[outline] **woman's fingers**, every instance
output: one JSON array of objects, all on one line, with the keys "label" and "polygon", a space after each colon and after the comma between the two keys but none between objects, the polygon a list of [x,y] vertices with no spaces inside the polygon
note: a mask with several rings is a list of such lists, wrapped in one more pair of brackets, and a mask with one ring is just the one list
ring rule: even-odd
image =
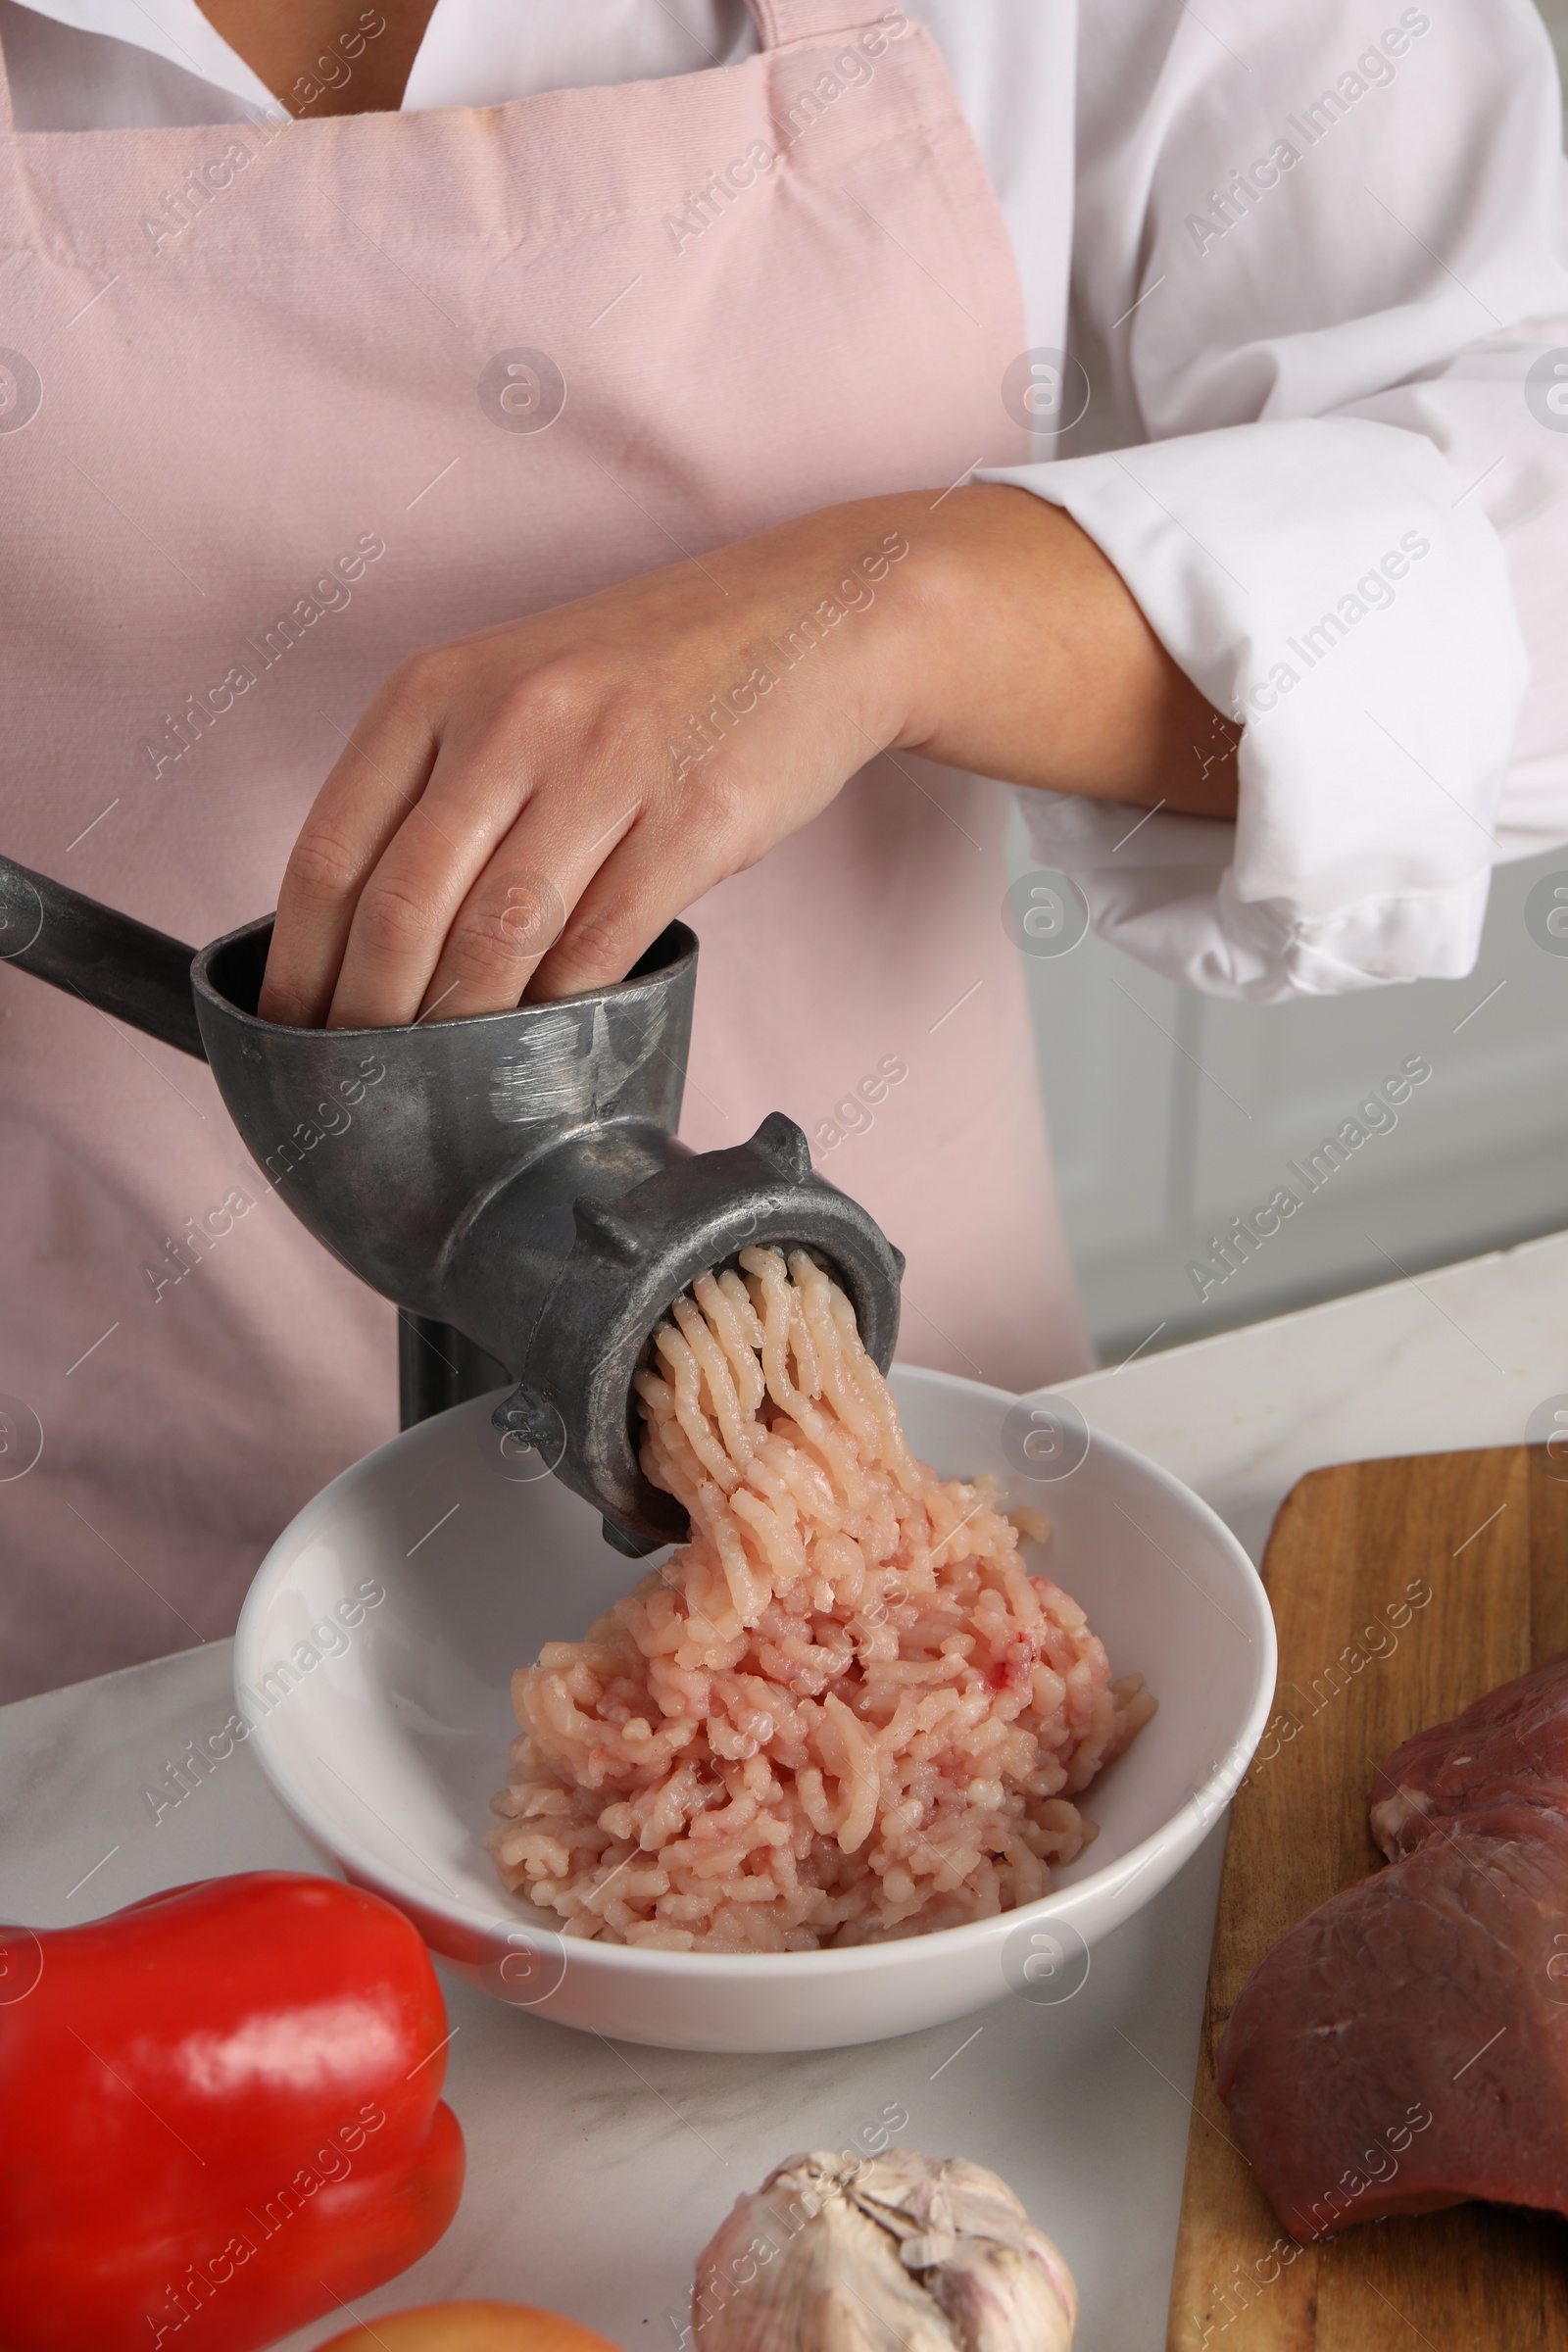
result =
[{"label": "woman's fingers", "polygon": [[630,788],[619,764],[613,776],[583,775],[581,761],[574,779],[548,762],[536,778],[527,803],[458,908],[419,1008],[419,1019],[450,1020],[512,1007],[526,994],[533,1000],[553,999],[618,982],[671,919],[743,860],[734,857],[731,833],[706,796],[678,795]]},{"label": "woman's fingers", "polygon": [[548,791],[536,794],[468,892],[453,921],[419,1008],[419,1019],[451,1020],[509,1008],[517,1004],[576,913],[582,892],[639,820],[641,801],[611,810],[590,840],[580,839],[595,817],[580,793],[572,797],[571,813],[579,822],[575,839],[551,812]]},{"label": "woman's fingers", "polygon": [[318,794],[291,854],[280,889],[276,919],[259,1004],[261,1017],[286,1026],[320,1026],[326,1021],[362,892],[412,812],[417,811],[438,746],[436,705],[399,672],[383,688],[364,714]]},{"label": "woman's fingers", "polygon": [[[436,721],[441,740],[426,784],[362,884],[345,940],[327,1020],[333,1028],[411,1023],[445,996],[444,1017],[506,1008],[517,1002],[535,960],[552,936],[550,891],[542,887],[525,906],[529,872],[551,879],[565,865],[563,854],[511,877],[523,889],[520,898],[474,896],[496,853],[538,789],[562,763],[554,728],[537,709],[528,709],[525,687],[495,687],[482,655],[472,656],[465,686]],[[449,967],[436,978],[455,928],[462,925]]]},{"label": "woman's fingers", "polygon": [[[511,1007],[522,998],[553,999],[618,982],[673,918],[721,879],[762,855],[778,829],[767,787],[794,764],[763,739],[745,752],[716,748],[683,777],[671,774],[666,730],[657,721],[636,726],[606,722],[607,703],[588,698],[564,743],[538,755],[523,808],[458,907],[418,1010],[419,1019],[450,1020]],[[829,760],[807,806],[804,782],[794,795],[799,819],[816,811],[840,782],[842,762]],[[425,800],[435,800],[441,781],[440,765]]]},{"label": "woman's fingers", "polygon": [[756,860],[779,835],[819,811],[857,762],[848,728],[834,709],[813,716],[808,746],[790,742],[781,712],[760,713],[751,737],[671,759],[675,718],[629,664],[591,657],[551,661],[522,681],[479,692],[480,724],[455,719],[444,737],[427,785],[360,889],[327,1019],[331,1027],[454,1020],[513,1008],[526,994],[552,999],[617,982],[669,921],[718,881]]},{"label": "woman's fingers", "polygon": [[468,824],[456,831],[420,803],[411,809],[361,887],[342,949],[340,965],[324,1024],[335,1029],[412,1024],[424,1005],[443,946],[466,892],[482,867],[504,824],[476,808]]},{"label": "woman's fingers", "polygon": [[[327,1017],[333,1028],[400,1024],[429,1014],[449,1020],[515,1005],[540,956],[551,946],[582,887],[639,805],[638,771],[653,762],[645,721],[628,715],[627,662],[619,656],[534,650],[539,623],[448,648],[456,674],[436,717],[439,747],[422,792],[360,884]],[[521,811],[524,829],[505,857],[496,861]]]},{"label": "woman's fingers", "polygon": [[824,718],[808,758],[762,730],[749,745],[714,748],[692,772],[653,791],[637,821],[582,888],[560,938],[532,976],[529,999],[551,1000],[609,985],[622,978],[664,928],[721,881],[757,862],[777,840],[822,811],[857,762],[845,749],[845,730]]},{"label": "woman's fingers", "polygon": [[[698,872],[716,880],[729,827],[702,819],[710,793],[676,785],[669,746],[681,704],[691,699],[678,656],[647,677],[645,666],[619,648],[552,653],[519,668],[515,643],[470,643],[466,693],[455,699],[428,783],[360,888],[327,1018],[330,1026],[454,1019],[508,1009],[518,1003],[542,957],[552,954],[557,993],[618,979],[681,902],[669,896]],[[667,878],[649,874],[631,903],[597,880],[617,845],[649,808],[658,811]]]}]

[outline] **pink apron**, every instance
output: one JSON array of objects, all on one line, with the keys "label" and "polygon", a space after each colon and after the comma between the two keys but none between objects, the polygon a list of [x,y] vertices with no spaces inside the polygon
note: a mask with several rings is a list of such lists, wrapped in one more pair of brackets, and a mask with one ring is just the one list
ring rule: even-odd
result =
[{"label": "pink apron", "polygon": [[[949,77],[929,35],[856,0],[752,0],[764,48],[742,66],[658,82],[549,94],[496,108],[201,128],[16,135],[0,78],[1,850],[198,944],[268,908],[307,806],[365,702],[401,657],[837,501],[933,484],[1021,453],[998,387],[1025,339],[1010,242]],[[204,1069],[0,964],[0,1697],[222,1635],[265,1545],[313,1491],[395,1427],[394,1317],[298,1229],[239,1147]],[[704,952],[684,1134],[700,1150],[740,1140],[777,1106],[807,1127],[823,1173],[866,1203],[909,1258],[902,1355],[1014,1387],[1069,1374],[1088,1362],[1051,1182],[1021,974],[1003,928],[1004,791],[910,760],[878,760],[808,828],[691,910]],[[810,659],[809,627],[779,658]]]}]

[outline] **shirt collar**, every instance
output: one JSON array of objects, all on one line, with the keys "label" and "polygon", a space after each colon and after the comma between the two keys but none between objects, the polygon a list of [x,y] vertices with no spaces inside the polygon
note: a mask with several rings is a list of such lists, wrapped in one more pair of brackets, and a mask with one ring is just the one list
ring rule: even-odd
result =
[{"label": "shirt collar", "polygon": [[100,34],[139,47],[254,106],[278,113],[277,99],[203,15],[195,0],[20,0],[34,13],[80,31]]},{"label": "shirt collar", "polygon": [[[595,0],[589,20],[581,15],[589,0],[522,10],[516,0],[437,0],[403,96],[405,110],[435,106],[495,104],[542,88],[661,77],[737,62],[757,47],[756,29],[744,0]],[[98,33],[142,48],[252,106],[275,115],[282,111],[276,98],[203,15],[196,0],[20,0],[33,12],[83,32]]]}]

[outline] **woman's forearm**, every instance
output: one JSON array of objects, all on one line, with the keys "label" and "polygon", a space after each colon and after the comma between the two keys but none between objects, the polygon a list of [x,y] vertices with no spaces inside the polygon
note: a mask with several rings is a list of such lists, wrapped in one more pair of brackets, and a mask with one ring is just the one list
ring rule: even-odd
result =
[{"label": "woman's forearm", "polygon": [[900,588],[914,610],[913,699],[900,744],[937,760],[1014,783],[1210,816],[1233,817],[1236,810],[1236,750],[1242,730],[1216,711],[1166,652],[1110,562],[1065,511],[1011,486],[980,484],[955,491],[935,508],[925,494],[886,502],[911,545]]},{"label": "woman's forearm", "polygon": [[1010,485],[978,484],[947,493],[902,493],[818,512],[705,559],[714,581],[735,597],[756,596],[770,576],[789,585],[797,606],[818,543],[823,586],[838,589],[845,549],[900,541],[907,548],[877,588],[878,610],[845,636],[861,634],[862,662],[891,699],[888,743],[951,765],[1014,783],[1210,816],[1235,816],[1238,728],[1213,709],[1165,651],[1109,561],[1064,511]]}]

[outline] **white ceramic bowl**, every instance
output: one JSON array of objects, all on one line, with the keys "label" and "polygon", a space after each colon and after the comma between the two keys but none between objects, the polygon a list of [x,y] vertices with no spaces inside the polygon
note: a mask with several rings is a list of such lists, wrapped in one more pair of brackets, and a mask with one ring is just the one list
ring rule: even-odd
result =
[{"label": "white ceramic bowl", "polygon": [[1076,1987],[1093,1944],[1151,1899],[1188,1859],[1243,1776],[1267,1717],[1277,1651],[1262,1584],[1238,1542],[1204,1503],[1157,1466],[1102,1436],[1070,1476],[1046,1484],[1011,1471],[1002,1442],[1011,1396],[931,1371],[898,1368],[893,1383],[912,1448],[948,1476],[993,1471],[1006,1480],[1009,1500],[1044,1507],[1055,1524],[1049,1572],[1083,1604],[1117,1672],[1143,1671],[1160,1700],[1159,1713],[1083,1800],[1101,1835],[1043,1902],[961,1928],[846,1950],[736,1957],[643,1950],[555,1936],[544,1914],[505,1894],[481,1841],[514,1730],[509,1677],[549,1640],[574,1638],[643,1572],[604,1544],[597,1516],[552,1477],[510,1477],[488,1421],[494,1398],[468,1403],[405,1433],[340,1476],[296,1517],[262,1564],[240,1616],[235,1657],[238,1705],[252,1721],[251,1746],[283,1805],[311,1840],[354,1882],[383,1894],[413,1918],[432,1948],[484,1989],[569,2026],[655,2045],[728,2052],[819,2049],[892,2036],[956,2018],[1012,1991],[1046,2000]]}]

